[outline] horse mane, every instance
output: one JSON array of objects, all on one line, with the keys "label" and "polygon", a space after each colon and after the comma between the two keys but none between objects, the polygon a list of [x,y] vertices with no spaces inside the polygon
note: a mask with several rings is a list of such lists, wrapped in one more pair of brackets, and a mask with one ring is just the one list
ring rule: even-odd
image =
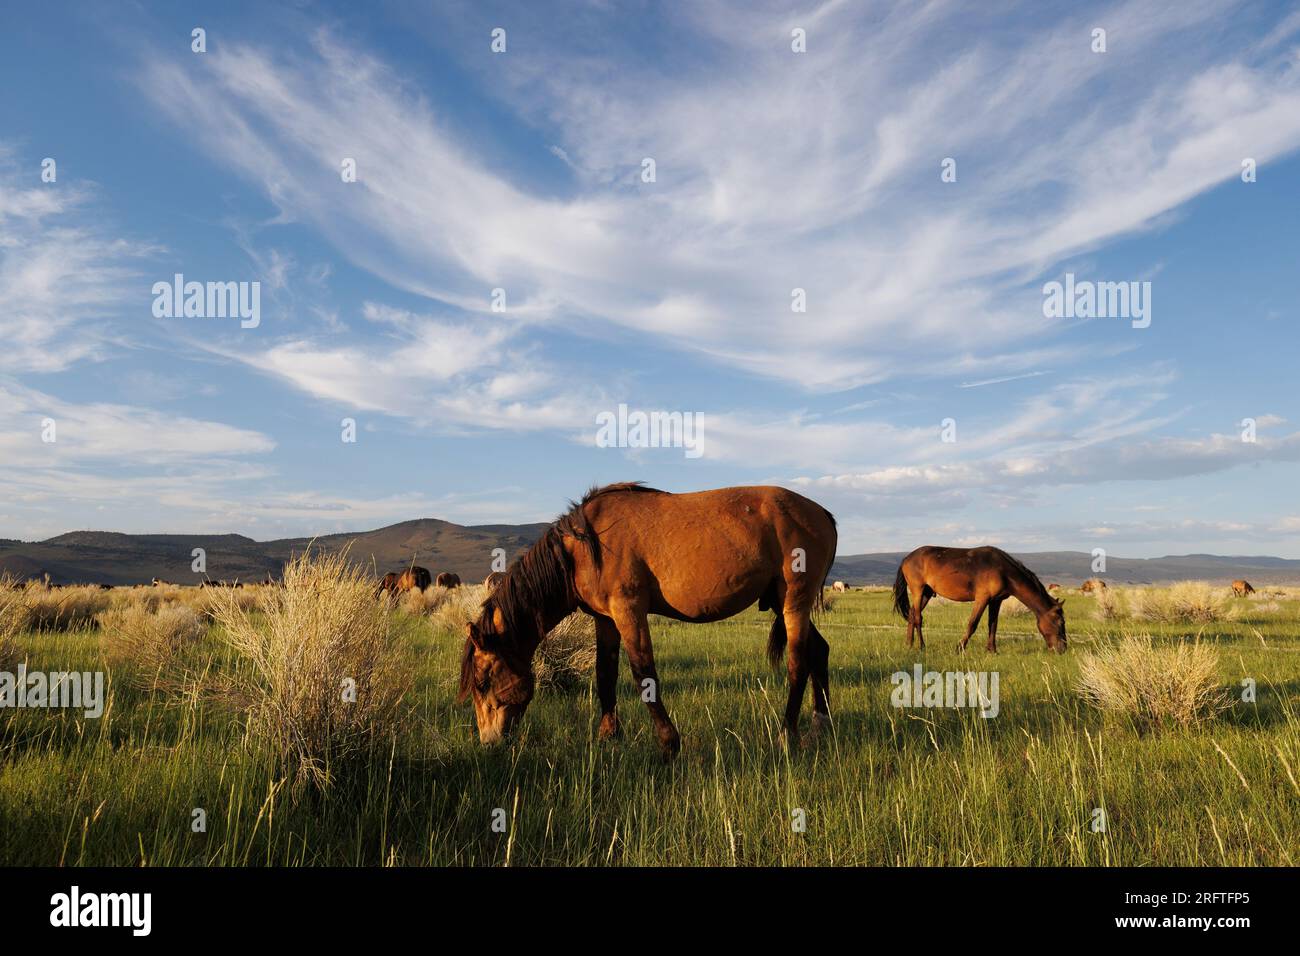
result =
[{"label": "horse mane", "polygon": [[[542,621],[553,620],[572,612],[579,600],[573,583],[573,561],[561,542],[566,537],[582,542],[597,569],[601,566],[602,558],[598,534],[585,514],[585,506],[597,498],[616,493],[664,493],[638,482],[622,482],[590,488],[578,503],[571,501],[569,510],[555,519],[536,542],[504,572],[504,576],[493,592],[483,601],[476,627],[484,634],[495,634],[494,613],[500,611],[510,643],[500,649],[503,653],[523,656],[518,644],[523,635],[542,630]],[[468,693],[473,674],[473,643],[467,638],[461,664],[460,696]]]},{"label": "horse mane", "polygon": [[1054,604],[1055,600],[1039,577],[1022,562],[1008,552],[1002,551],[1003,556],[1013,568],[1023,575],[1030,586],[1038,595],[1050,599]]}]

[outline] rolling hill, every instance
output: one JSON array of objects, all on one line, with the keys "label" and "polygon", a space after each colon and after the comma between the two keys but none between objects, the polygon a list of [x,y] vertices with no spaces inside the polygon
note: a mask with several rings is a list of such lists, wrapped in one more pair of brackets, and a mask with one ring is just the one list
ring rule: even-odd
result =
[{"label": "rolling hill", "polygon": [[[0,573],[23,579],[49,577],[54,584],[103,583],[122,585],[148,582],[155,576],[179,583],[198,583],[204,576],[190,570],[194,548],[206,550],[207,576],[213,579],[256,581],[278,575],[284,562],[313,543],[313,538],[297,538],[259,541],[240,535],[141,535],[99,531],[75,531],[35,543],[0,538]],[[465,526],[425,517],[365,532],[334,534],[314,538],[315,546],[331,550],[348,549],[352,559],[374,569],[376,576],[416,563],[435,573],[452,570],[467,582],[481,580],[490,571],[494,549],[500,548],[511,561],[540,536],[547,524]],[[1151,584],[1192,578],[1224,583],[1243,576],[1253,583],[1300,584],[1300,560],[1263,556],[1227,556],[1191,554],[1144,559],[1109,557],[1106,578],[1113,583]],[[829,578],[855,585],[891,585],[903,551],[838,556]],[[1045,581],[1074,585],[1092,576],[1090,553],[1060,551],[1017,554]]]}]

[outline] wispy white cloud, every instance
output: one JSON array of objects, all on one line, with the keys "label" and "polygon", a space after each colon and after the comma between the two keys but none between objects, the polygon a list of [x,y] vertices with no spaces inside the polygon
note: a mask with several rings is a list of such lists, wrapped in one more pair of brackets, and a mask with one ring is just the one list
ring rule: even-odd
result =
[{"label": "wispy white cloud", "polygon": [[38,168],[20,172],[10,150],[0,143],[0,344],[0,372],[57,372],[85,360],[101,358],[114,340],[108,321],[121,310],[121,303],[139,270],[138,260],[154,251],[149,245],[113,236],[86,221],[85,211],[93,204],[93,190],[85,184],[41,183]]},{"label": "wispy white cloud", "polygon": [[[676,28],[695,41],[664,61],[621,49],[618,70],[606,60],[539,40],[512,54],[511,68],[481,73],[526,118],[548,127],[577,172],[576,194],[557,200],[512,183],[495,157],[466,149],[434,101],[413,90],[389,65],[323,32],[298,56],[230,43],[195,67],[156,56],[141,85],[179,120],[203,111],[220,156],[263,187],[290,217],[314,223],[349,258],[401,287],[474,312],[486,312],[490,288],[507,288],[517,321],[612,323],[759,375],[811,389],[861,384],[969,355],[988,378],[1024,371],[1004,364],[1027,339],[1045,347],[1053,335],[1029,280],[1064,257],[1161,222],[1189,199],[1237,174],[1243,154],[1265,163],[1300,146],[1300,79],[1284,52],[1221,43],[1211,24],[1232,18],[1232,6],[1190,2],[1158,10],[1132,2],[1049,23],[1027,17],[1023,31],[978,31],[982,14],[937,3],[897,7],[867,19],[852,5],[827,4],[801,18],[736,3],[682,8]],[[787,34],[793,18],[810,29],[809,53],[791,54]],[[1112,51],[1095,55],[1089,46],[1093,21],[1109,24]],[[359,182],[340,182],[341,158],[358,159]],[[940,183],[939,161],[958,159],[958,182]],[[808,314],[791,315],[794,287],[808,291]],[[641,158],[657,161],[657,182],[639,182]],[[553,37],[538,19],[528,29]]]}]

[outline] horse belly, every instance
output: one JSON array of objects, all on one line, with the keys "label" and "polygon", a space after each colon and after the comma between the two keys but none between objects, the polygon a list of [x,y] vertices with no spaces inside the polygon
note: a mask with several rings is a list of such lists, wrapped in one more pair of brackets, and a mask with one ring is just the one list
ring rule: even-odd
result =
[{"label": "horse belly", "polygon": [[757,542],[747,545],[728,541],[724,538],[704,547],[698,546],[681,552],[665,567],[650,567],[657,586],[653,613],[693,622],[711,622],[734,616],[757,602],[779,574],[779,558],[774,561]]}]

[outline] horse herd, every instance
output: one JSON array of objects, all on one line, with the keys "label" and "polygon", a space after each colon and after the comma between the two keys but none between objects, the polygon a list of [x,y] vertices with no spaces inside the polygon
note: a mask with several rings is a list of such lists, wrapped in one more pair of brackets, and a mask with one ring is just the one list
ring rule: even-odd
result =
[{"label": "horse herd", "polygon": [[[431,586],[452,589],[462,586],[461,578],[453,572],[441,572],[434,578],[426,568],[414,565],[403,571],[385,573],[376,593],[400,594],[409,591],[418,591],[422,592]],[[493,590],[504,578],[504,572],[493,571],[484,580],[482,585]]]},{"label": "horse herd", "polygon": [[[592,489],[546,529],[539,539],[495,581],[475,621],[468,623],[461,661],[459,700],[472,700],[481,743],[494,744],[508,736],[534,696],[533,654],[548,632],[577,609],[594,618],[596,638],[595,686],[601,710],[599,738],[620,735],[615,689],[621,646],[651,718],[664,760],[678,754],[681,739],[664,703],[651,641],[650,614],[696,624],[728,619],[753,605],[773,613],[767,644],[769,663],[785,667],[788,689],[782,736],[790,749],[798,749],[800,708],[810,680],[812,687],[811,739],[830,723],[829,644],[814,622],[836,553],[837,535],[834,515],[813,500],[778,486],[736,487],[684,494],[668,493],[636,483],[620,483]],[[1015,597],[1031,611],[1049,651],[1067,650],[1064,602],[1020,561],[997,547],[953,548],[926,546],[903,558],[893,585],[893,607],[907,622],[907,642],[924,648],[922,613],[933,596],[974,604],[957,650],[964,652],[984,613],[988,614],[987,652],[995,652],[999,611],[1006,598]],[[1232,586],[1241,595],[1254,590],[1241,579]]]}]

